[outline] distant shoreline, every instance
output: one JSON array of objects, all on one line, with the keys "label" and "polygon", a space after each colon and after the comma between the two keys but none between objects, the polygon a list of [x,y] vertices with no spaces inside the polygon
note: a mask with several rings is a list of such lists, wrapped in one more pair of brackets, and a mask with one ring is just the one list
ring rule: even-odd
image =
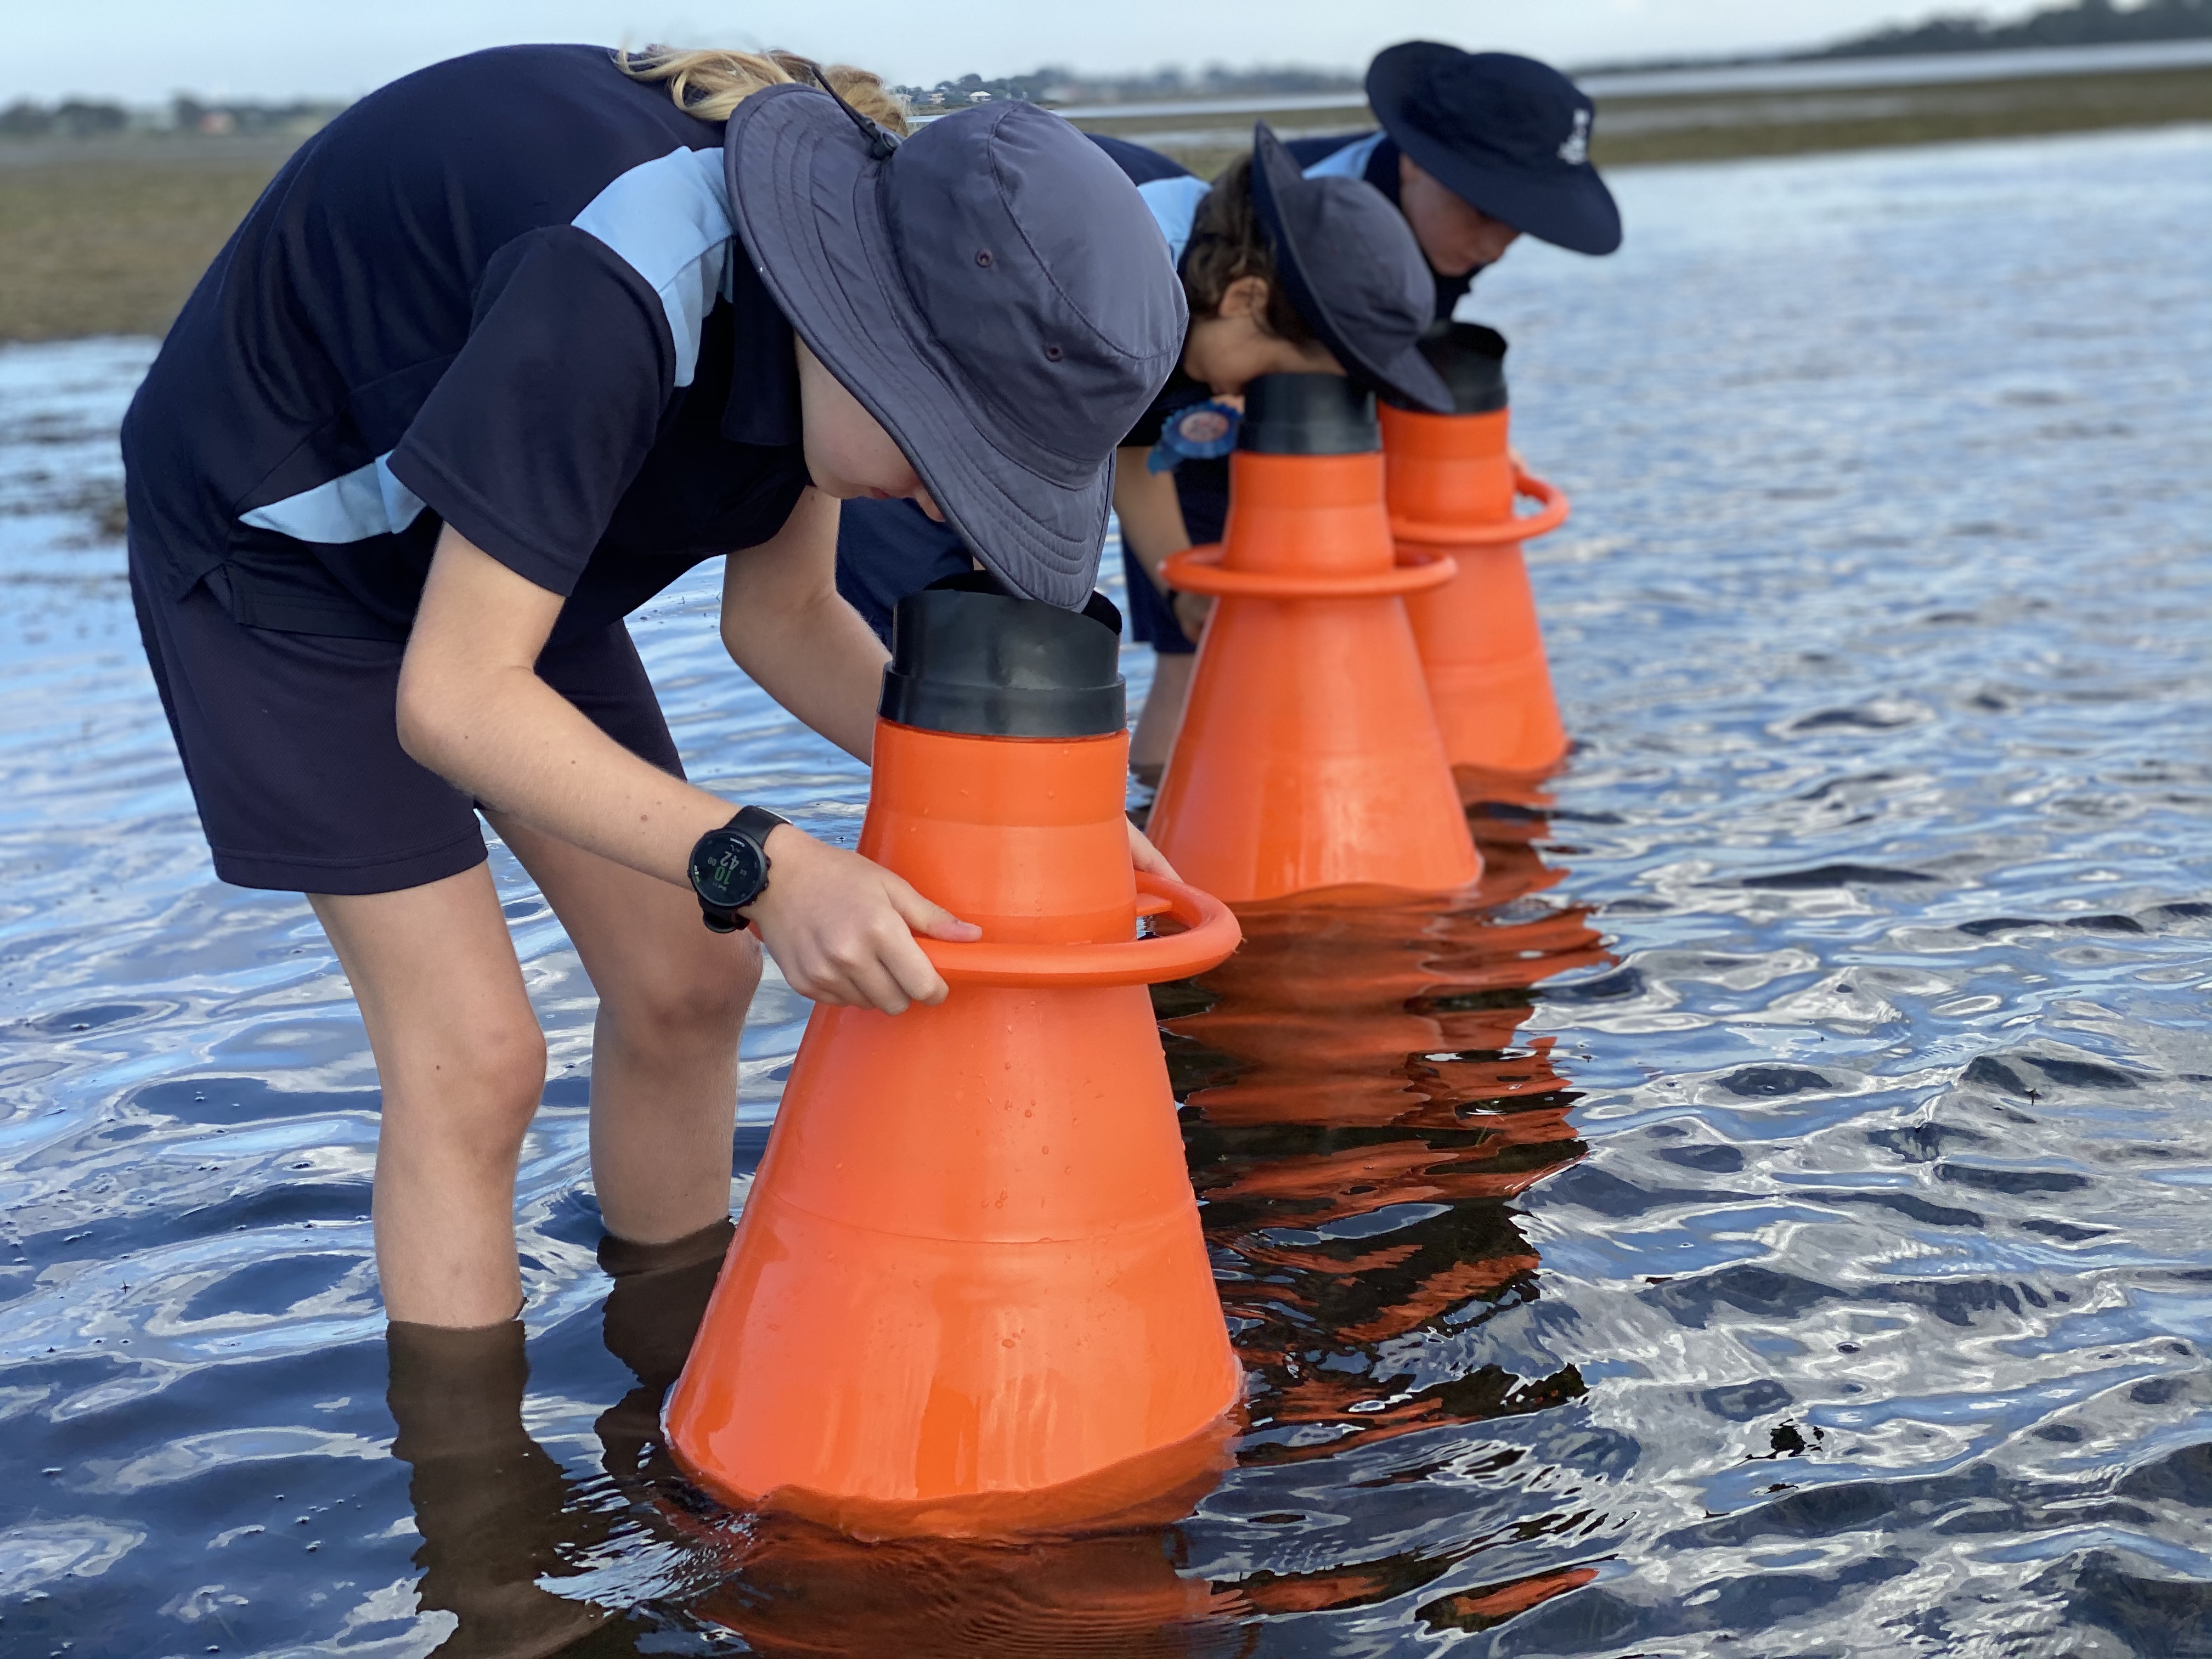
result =
[{"label": "distant shoreline", "polygon": [[[1601,106],[1620,99],[1764,92],[1788,92],[2034,79],[2047,76],[2141,73],[2212,66],[2212,39],[2069,47],[2046,47],[1862,58],[1764,58],[1572,70],[1577,84]],[[1326,92],[1189,97],[1054,106],[1055,112],[1080,125],[1093,119],[1214,118],[1258,113],[1364,110],[1365,94],[1354,84]]]},{"label": "distant shoreline", "polygon": [[[297,142],[291,138],[127,134],[107,138],[0,140],[0,342],[164,333],[196,280]],[[1601,97],[1593,159],[1609,168],[2212,121],[2212,64],[2184,67],[1941,82]],[[1347,131],[1370,124],[1358,107],[1313,108],[1307,100],[1255,110],[1082,115],[1079,126],[1148,143],[1206,177],[1243,151],[1255,118],[1269,118],[1283,134]]]},{"label": "distant shoreline", "polygon": [[[2212,121],[2212,62],[2173,68],[1947,82],[1708,91],[1667,95],[1600,95],[1592,155],[1601,167],[1744,158]],[[1209,120],[1195,115],[1085,114],[1076,125],[1158,148],[1201,176],[1208,176],[1243,150],[1255,120],[1266,119],[1284,137],[1352,131],[1374,125],[1364,107],[1315,107],[1310,101],[1286,108],[1224,112]]]}]

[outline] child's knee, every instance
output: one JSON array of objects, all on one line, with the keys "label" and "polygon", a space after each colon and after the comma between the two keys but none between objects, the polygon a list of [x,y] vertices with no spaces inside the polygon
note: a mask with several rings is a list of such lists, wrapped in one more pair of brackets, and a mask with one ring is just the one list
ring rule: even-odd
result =
[{"label": "child's knee", "polygon": [[760,950],[750,934],[713,940],[719,948],[699,953],[704,960],[678,958],[649,976],[602,994],[602,1013],[613,1021],[622,1041],[647,1052],[664,1053],[736,1041],[762,974]]},{"label": "child's knee", "polygon": [[510,1158],[520,1146],[544,1094],[547,1052],[544,1033],[525,1011],[524,1017],[489,1021],[465,1031],[444,1032],[416,1042],[385,1080],[385,1108],[387,1121],[398,1118],[410,1135],[428,1134],[466,1156]]}]

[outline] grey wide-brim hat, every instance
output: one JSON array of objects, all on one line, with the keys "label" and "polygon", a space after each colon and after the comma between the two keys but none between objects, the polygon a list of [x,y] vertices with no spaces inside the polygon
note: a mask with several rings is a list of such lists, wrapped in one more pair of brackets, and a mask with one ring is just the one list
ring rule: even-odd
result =
[{"label": "grey wide-brim hat", "polygon": [[1364,179],[1331,176],[1309,179],[1274,133],[1263,122],[1255,125],[1251,182],[1255,208],[1269,239],[1277,273],[1304,321],[1352,379],[1401,406],[1438,413],[1452,411],[1450,392],[1418,345],[1433,321],[1435,283],[1414,234],[1395,206]]},{"label": "grey wide-brim hat", "polygon": [[736,228],[771,295],[805,343],[896,440],[952,526],[988,568],[1018,594],[1073,608],[1085,604],[1094,584],[1107,521],[1114,451],[1171,373],[1182,349],[1188,311],[1161,233],[1133,184],[1103,153],[1060,118],[1024,103],[977,107],[942,117],[897,145],[817,88],[789,84],[754,93],[728,120],[724,167]]}]

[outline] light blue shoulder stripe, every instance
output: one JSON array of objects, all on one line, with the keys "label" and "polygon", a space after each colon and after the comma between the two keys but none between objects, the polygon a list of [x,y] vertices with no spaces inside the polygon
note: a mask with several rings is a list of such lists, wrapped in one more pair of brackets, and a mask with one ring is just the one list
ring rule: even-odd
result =
[{"label": "light blue shoulder stripe", "polygon": [[656,160],[629,169],[609,183],[572,222],[599,240],[632,267],[657,295],[665,311],[676,351],[675,386],[689,386],[696,375],[702,327],[724,283],[732,229],[720,149],[679,148]]},{"label": "light blue shoulder stripe", "polygon": [[341,544],[404,531],[424,508],[425,503],[392,475],[389,452],[370,463],[319,486],[242,514],[242,522],[307,542]]},{"label": "light blue shoulder stripe", "polygon": [[[695,379],[703,322],[726,283],[732,224],[727,204],[720,149],[680,149],[629,169],[608,184],[572,222],[623,258],[657,294],[666,314],[676,354],[675,386],[687,386]],[[426,505],[392,475],[388,451],[374,461],[315,488],[241,514],[242,522],[306,541],[341,544],[405,530]]]},{"label": "light blue shoulder stripe", "polygon": [[1345,146],[1304,169],[1304,177],[1310,179],[1340,176],[1364,179],[1369,161],[1386,135],[1379,131],[1360,140]]},{"label": "light blue shoulder stripe", "polygon": [[1185,175],[1153,180],[1138,186],[1138,192],[1152,215],[1168,244],[1171,260],[1179,264],[1188,240],[1198,207],[1212,187],[1206,181],[1192,176]]}]

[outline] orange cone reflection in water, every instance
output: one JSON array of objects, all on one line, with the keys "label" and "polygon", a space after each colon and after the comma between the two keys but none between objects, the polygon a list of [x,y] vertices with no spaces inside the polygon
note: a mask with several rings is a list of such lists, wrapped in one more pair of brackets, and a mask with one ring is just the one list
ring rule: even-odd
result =
[{"label": "orange cone reflection in water", "polygon": [[1170,586],[1216,595],[1176,738],[1147,826],[1154,842],[1189,881],[1236,904],[1353,884],[1439,893],[1471,883],[1480,871],[1433,716],[1401,595],[1449,578],[1448,563],[1401,569],[1392,547],[1371,399],[1339,376],[1284,374],[1254,380],[1231,471],[1231,507],[1223,544],[1173,555],[1163,572]]},{"label": "orange cone reflection in water", "polygon": [[1408,1353],[1536,1295],[1537,1256],[1516,1228],[1509,1200],[1582,1153],[1566,1114],[1575,1095],[1553,1065],[1550,1038],[1519,1036],[1543,978],[1611,960],[1579,906],[1550,910],[1528,901],[1553,880],[1525,848],[1485,843],[1491,875],[1480,894],[1445,905],[1246,907],[1246,945],[1197,984],[1213,1006],[1168,1021],[1179,1067],[1201,1079],[1186,1099],[1203,1121],[1186,1129],[1211,1243],[1246,1271],[1230,1279],[1232,1310],[1247,1319],[1238,1348],[1260,1380],[1242,1459],[1248,1466],[1333,1458],[1349,1447],[1559,1406],[1583,1392],[1574,1368],[1526,1379],[1486,1365],[1415,1386],[1403,1372]]},{"label": "orange cone reflection in water", "polygon": [[[813,1013],[787,1087],[775,1131],[699,1339],[665,1413],[672,1448],[686,1471],[725,1503],[781,1508],[863,1534],[1015,1532],[1121,1511],[1218,1472],[1240,1380],[1210,1274],[1145,984],[1212,966],[1236,945],[1234,918],[1191,889],[1132,876],[1121,808],[1127,750],[1111,632],[1087,617],[989,593],[930,591],[902,602],[884,710],[908,720],[1000,728],[992,735],[879,722],[872,800],[859,848],[985,932],[980,945],[924,945],[953,988],[946,1002],[896,1016],[820,1006]],[[1147,913],[1168,906],[1187,931],[1137,942],[1140,886]]]},{"label": "orange cone reflection in water", "polygon": [[[1567,515],[1566,501],[1552,486],[1516,472],[1510,453],[1503,338],[1486,328],[1459,323],[1423,347],[1451,386],[1459,412],[1443,416],[1385,405],[1380,411],[1390,519],[1401,559],[1451,557],[1458,573],[1445,585],[1407,595],[1407,605],[1446,752],[1454,767],[1516,775],[1543,774],[1568,751],[1522,548],[1524,542],[1558,526]],[[1516,491],[1537,497],[1543,509],[1526,520],[1514,518]]]},{"label": "orange cone reflection in water", "polygon": [[897,1538],[867,1543],[787,1514],[759,1516],[741,1534],[711,1536],[727,1577],[724,1585],[692,1606],[693,1613],[738,1631],[750,1650],[773,1659],[832,1655],[837,1659],[981,1659],[1035,1655],[1059,1659],[1232,1659],[1252,1651],[1251,1604],[1237,1589],[1177,1574],[1176,1534],[1160,1528],[1003,1542],[933,1537]]},{"label": "orange cone reflection in water", "polygon": [[[1525,990],[1542,978],[1609,959],[1580,906],[1546,911],[1523,921],[1500,922],[1497,909],[1558,882],[1524,843],[1486,842],[1488,867],[1480,887],[1440,906],[1382,890],[1344,889],[1315,899],[1240,907],[1245,945],[1200,982],[1214,1002],[1206,1013],[1167,1022],[1170,1033],[1195,1039],[1237,1063],[1234,1087],[1190,1095],[1211,1121],[1381,1125],[1427,1111],[1430,1094],[1495,1100],[1548,1092],[1559,1085],[1548,1064],[1549,1036],[1516,1051],[1516,1033],[1530,1010]],[[1498,1056],[1481,1062],[1421,1057],[1469,1054]],[[1457,1080],[1425,1086],[1426,1077]]]}]

